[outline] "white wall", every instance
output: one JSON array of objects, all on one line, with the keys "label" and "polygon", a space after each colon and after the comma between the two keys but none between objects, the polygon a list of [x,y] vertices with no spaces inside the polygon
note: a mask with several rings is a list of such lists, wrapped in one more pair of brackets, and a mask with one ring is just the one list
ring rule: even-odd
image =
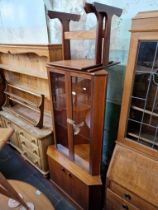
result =
[{"label": "white wall", "polygon": [[46,19],[45,10],[43,0],[0,0],[0,43],[32,43],[37,44],[48,43],[48,37]]},{"label": "white wall", "polygon": [[[111,38],[111,49],[110,54],[111,60],[120,61],[124,66],[127,62],[127,58],[129,46],[130,36],[129,30],[131,26],[131,20],[137,13],[141,11],[154,10],[158,10],[158,0],[102,0],[95,1],[98,2],[109,5],[122,8],[123,12],[120,18],[114,16],[113,19]],[[71,24],[72,30],[87,29],[91,29],[95,28],[96,21],[93,15],[86,15],[83,10],[83,6],[85,2],[85,0],[53,0],[53,9],[56,10],[81,14],[81,18],[80,23],[75,24],[75,23]],[[79,44],[73,46],[73,56],[80,57],[80,56],[87,57],[93,57],[94,48],[94,44],[91,42],[87,43],[79,42]],[[59,23],[54,21],[50,21],[51,41],[54,42],[60,42],[59,36],[60,32],[60,28]],[[91,3],[96,0],[88,0],[86,1]]]}]

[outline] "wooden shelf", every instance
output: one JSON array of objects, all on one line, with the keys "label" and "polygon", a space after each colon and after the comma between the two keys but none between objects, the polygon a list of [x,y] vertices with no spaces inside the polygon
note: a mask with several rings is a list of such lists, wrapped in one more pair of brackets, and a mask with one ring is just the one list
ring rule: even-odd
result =
[{"label": "wooden shelf", "polygon": [[[77,144],[79,145],[75,145],[74,148],[74,162],[75,162],[80,166],[87,171],[89,171],[89,157],[90,145],[88,144]],[[68,148],[65,147],[60,144],[57,145],[59,151],[63,153],[63,154],[67,156],[69,155],[69,151]]]},{"label": "wooden shelf", "polygon": [[33,44],[0,44],[0,53],[4,53],[9,54],[7,53],[14,54],[22,54],[33,53],[39,56],[43,56],[47,57],[51,56],[49,54],[49,51],[53,51],[54,49],[57,50],[61,51],[62,46],[60,45],[62,44],[41,44],[37,45]]},{"label": "wooden shelf", "polygon": [[38,69],[28,68],[21,67],[14,65],[0,64],[0,69],[7,70],[5,71],[10,71],[16,73],[18,73],[34,77],[36,77],[44,79],[48,79],[47,75],[47,71],[42,70],[44,71],[42,71]]}]

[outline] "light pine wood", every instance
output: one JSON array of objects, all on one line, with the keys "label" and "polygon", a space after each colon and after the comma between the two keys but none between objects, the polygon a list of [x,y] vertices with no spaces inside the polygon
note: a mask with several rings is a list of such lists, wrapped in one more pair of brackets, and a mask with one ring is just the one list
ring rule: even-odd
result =
[{"label": "light pine wood", "polygon": [[[55,209],[46,196],[42,193],[41,192],[38,196],[38,192],[36,188],[29,184],[24,182],[12,180],[9,180],[9,182],[15,190],[19,193],[21,193],[23,197],[25,202],[32,202],[37,210],[41,210],[46,209],[51,210],[55,210]],[[2,195],[0,197],[0,203],[2,208],[3,206],[3,210],[10,210],[10,208],[8,206],[8,198],[6,196]],[[13,208],[16,210],[20,209],[19,208],[18,206],[17,208]]]},{"label": "light pine wood", "polygon": [[[37,45],[31,44],[0,44],[0,51],[1,53],[12,54],[20,54],[33,53],[39,56],[51,57],[50,53],[51,50],[52,51],[54,51],[54,52],[51,52],[52,53],[56,56],[59,57],[61,56],[61,45],[57,45],[51,44],[53,45],[49,44],[50,45],[44,44]],[[53,50],[58,50],[58,52],[56,52]],[[58,58],[54,58],[55,61]]]},{"label": "light pine wood", "polygon": [[132,205],[128,202],[119,197],[118,195],[114,193],[110,190],[108,188],[107,193],[107,210],[117,210],[115,209],[120,210],[139,210],[139,209]]},{"label": "light pine wood", "polygon": [[[158,207],[158,200],[156,194],[158,187],[157,175],[158,171],[158,152],[154,147],[150,146],[146,143],[151,143],[152,140],[150,131],[147,133],[143,131],[140,136],[136,129],[135,131],[132,130],[128,132],[127,127],[127,122],[130,109],[136,110],[140,112],[140,113],[144,112],[146,116],[151,115],[155,118],[154,124],[157,118],[157,113],[152,112],[147,109],[143,110],[141,106],[139,107],[131,105],[130,101],[134,83],[135,73],[135,69],[136,61],[138,53],[138,45],[140,41],[158,41],[158,11],[154,11],[152,12],[144,12],[140,13],[133,19],[131,33],[132,31],[128,61],[126,72],[122,102],[119,126],[117,139],[116,144],[110,165],[108,171],[107,176],[106,197],[107,209],[113,210],[114,209],[119,209],[119,202],[121,206],[125,201],[126,205],[123,209],[131,209],[131,205],[133,205],[132,209],[137,208],[141,210],[156,210]],[[133,137],[141,139],[139,141],[134,141]],[[155,142],[156,147],[158,142]],[[144,145],[141,141],[145,142]],[[145,85],[145,83],[141,85]]]},{"label": "light pine wood", "polygon": [[[94,30],[90,30],[92,31],[75,31],[65,32],[64,35],[64,39],[75,40],[85,40],[96,39],[96,31]],[[103,39],[104,35],[104,31],[101,33],[103,33],[102,36]]]},{"label": "light pine wood", "polygon": [[36,128],[33,126],[28,124],[24,121],[15,116],[11,113],[2,110],[1,114],[1,118],[3,121],[3,126],[6,127],[10,128],[10,127],[14,129],[14,133],[13,134],[10,138],[10,142],[9,143],[20,152],[22,156],[40,171],[43,175],[47,175],[48,173],[48,164],[46,155],[47,147],[53,143],[52,129],[46,127],[47,123],[49,126],[50,118],[46,119],[45,126],[43,129]]},{"label": "light pine wood", "polygon": [[[156,193],[158,189],[158,182],[157,178],[158,164],[155,160],[145,156],[142,154],[127,147],[117,145],[114,152],[113,158],[111,162],[110,167],[108,171],[107,178],[110,182],[114,182],[118,184],[127,190],[131,192],[137,196],[142,200],[141,203],[142,203],[144,199],[147,203],[152,204],[153,208],[158,206],[158,202]],[[137,204],[138,207],[143,210],[142,205],[138,203]],[[112,189],[114,189],[110,187],[110,184],[107,186]],[[130,202],[134,202],[132,200],[132,198]]]},{"label": "light pine wood", "polygon": [[[6,44],[0,44],[0,67],[4,72],[5,77],[8,83],[25,89],[29,91],[32,91],[38,94],[44,94],[45,96],[45,110],[46,112],[50,112],[50,104],[49,95],[48,80],[46,66],[47,62],[52,61],[61,60],[62,58],[62,52],[61,45],[20,45],[16,44],[10,45]],[[27,99],[28,95],[25,95],[26,100]]]},{"label": "light pine wood", "polygon": [[13,133],[15,131],[11,128],[0,128],[0,151],[2,148],[7,142]]},{"label": "light pine wood", "polygon": [[131,32],[158,32],[158,11],[152,11],[150,12],[141,12],[136,15],[133,19]]},{"label": "light pine wood", "polygon": [[[1,118],[1,126],[6,127],[12,127],[15,131],[11,138],[10,144],[20,152],[26,160],[27,160],[32,164],[45,175],[48,174],[48,165],[46,155],[46,150],[48,146],[53,143],[51,119],[50,114],[50,100],[48,82],[47,71],[46,66],[47,62],[59,60],[62,58],[62,45],[36,45],[14,44],[0,44],[0,70],[4,72],[5,79],[9,85],[6,91],[7,95],[10,93],[10,97],[14,97],[14,101],[17,104],[11,107],[6,103],[6,106],[3,106],[3,111],[0,112]],[[30,104],[34,110],[34,104],[39,104],[38,95],[42,94],[45,96],[44,105],[44,127],[41,129],[37,129],[30,123],[36,121],[39,117],[39,113],[33,110],[28,108],[27,104]],[[25,107],[15,101],[15,95],[18,100],[19,99],[25,103]]]},{"label": "light pine wood", "polygon": [[8,197],[9,198],[15,199],[17,201],[23,206],[27,209],[29,209],[27,205],[23,199],[23,198],[20,197],[20,196],[12,186],[3,175],[0,171],[0,193],[3,195]]},{"label": "light pine wood", "polygon": [[157,208],[153,206],[149,203],[145,201],[145,200],[133,193],[119,185],[114,182],[110,182],[110,187],[111,191],[115,193],[121,198],[131,203],[133,204],[131,205],[138,206],[138,208],[148,210],[156,210]]}]

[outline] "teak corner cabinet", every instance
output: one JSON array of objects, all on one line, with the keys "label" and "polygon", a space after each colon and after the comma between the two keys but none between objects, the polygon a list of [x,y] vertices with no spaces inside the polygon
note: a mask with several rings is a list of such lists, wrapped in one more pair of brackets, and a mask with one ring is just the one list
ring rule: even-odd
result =
[{"label": "teak corner cabinet", "polygon": [[106,201],[106,209],[109,210],[154,210],[158,209],[158,199],[157,195],[158,189],[158,11],[153,11],[149,12],[145,12],[139,13],[133,20],[131,32],[132,33],[131,38],[130,49],[125,81],[124,86],[124,90],[118,135],[116,145],[110,165],[107,176]]},{"label": "teak corner cabinet", "polygon": [[56,186],[66,193],[71,200],[81,209],[101,209],[101,190],[102,184],[100,176],[100,171],[102,148],[102,141],[104,117],[106,86],[107,75],[106,71],[101,68],[93,72],[86,72],[82,70],[85,66],[91,66],[93,61],[87,60],[65,60],[63,61],[54,62],[48,66],[50,88],[52,99],[52,104],[53,108],[52,112],[54,117],[54,134],[55,146],[49,146],[48,155],[51,179]]}]

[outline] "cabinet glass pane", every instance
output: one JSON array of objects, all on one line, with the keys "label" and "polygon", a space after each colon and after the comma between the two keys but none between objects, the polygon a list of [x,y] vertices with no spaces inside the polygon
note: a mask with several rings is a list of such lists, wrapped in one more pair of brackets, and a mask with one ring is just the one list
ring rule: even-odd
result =
[{"label": "cabinet glass pane", "polygon": [[126,136],[130,139],[147,146],[158,150],[158,41],[142,41],[139,43],[137,59],[135,69],[135,77],[133,85],[133,91],[131,97],[131,104],[129,112],[127,127],[127,131]]},{"label": "cabinet glass pane", "polygon": [[54,110],[55,128],[56,140],[57,144],[57,148],[61,151],[66,155],[68,155],[68,143],[67,124],[67,116],[66,101],[65,82],[65,77],[63,74],[55,73],[53,73],[55,72],[51,73],[51,77],[52,81],[51,80],[52,86],[53,104]]},{"label": "cabinet glass pane", "polygon": [[90,120],[91,114],[90,116],[91,108],[91,80],[77,77],[73,77],[71,78],[72,88],[72,108],[73,116],[72,114],[73,126],[73,132],[74,152],[74,156],[75,162],[79,164],[82,167],[88,170],[89,170],[89,160],[90,140],[90,124],[91,118]]}]

